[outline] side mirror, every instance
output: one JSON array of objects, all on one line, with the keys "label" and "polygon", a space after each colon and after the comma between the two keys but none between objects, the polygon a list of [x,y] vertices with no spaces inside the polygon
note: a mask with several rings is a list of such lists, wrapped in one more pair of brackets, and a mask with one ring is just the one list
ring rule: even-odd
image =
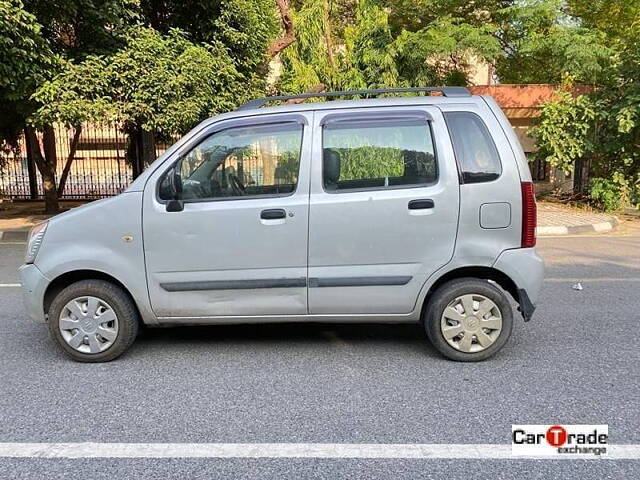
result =
[{"label": "side mirror", "polygon": [[182,199],[183,187],[180,171],[180,166],[181,162],[178,162],[167,174],[167,181],[171,196],[166,205],[166,212],[178,212],[184,210],[184,203]]},{"label": "side mirror", "polygon": [[184,203],[182,200],[176,199],[172,199],[167,202],[166,207],[166,211],[169,212],[178,212],[183,211],[184,207]]}]

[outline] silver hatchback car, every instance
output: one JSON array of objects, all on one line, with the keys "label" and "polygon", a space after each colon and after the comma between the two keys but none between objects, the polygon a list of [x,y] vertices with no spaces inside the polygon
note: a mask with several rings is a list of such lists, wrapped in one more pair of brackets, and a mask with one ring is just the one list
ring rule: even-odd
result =
[{"label": "silver hatchback car", "polygon": [[[33,321],[47,323],[56,342],[75,360],[86,362],[110,361],[121,355],[133,342],[140,326],[282,322],[421,322],[432,345],[446,357],[460,361],[481,361],[501,350],[511,335],[513,320],[510,294],[526,322],[531,318],[543,279],[544,265],[535,250],[536,206],[529,168],[519,142],[504,114],[490,97],[474,96],[461,86],[323,93],[255,100],[233,112],[204,121],[162,155],[120,195],[68,211],[32,229],[25,264],[20,269],[27,311]],[[301,103],[262,108],[266,103],[311,97],[374,96],[399,92],[404,96],[360,100]],[[440,95],[407,96],[406,92],[440,91]]]}]

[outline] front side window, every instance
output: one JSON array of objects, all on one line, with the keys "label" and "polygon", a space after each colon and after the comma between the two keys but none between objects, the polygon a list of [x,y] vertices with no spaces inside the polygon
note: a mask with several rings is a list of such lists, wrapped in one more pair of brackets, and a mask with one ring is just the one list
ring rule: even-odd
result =
[{"label": "front side window", "polygon": [[486,126],[480,117],[475,114],[467,112],[446,112],[444,116],[450,133],[457,161],[458,161],[464,183],[474,183],[491,181],[496,179],[500,176],[502,169],[497,149]]},{"label": "front side window", "polygon": [[174,198],[176,193],[172,193],[171,176],[176,175],[181,185],[180,198],[184,200],[196,200],[243,197],[266,195],[288,195],[295,191],[298,179],[303,129],[302,125],[293,122],[289,123],[231,128],[212,134],[181,158],[174,170],[167,174],[160,184],[160,199],[167,200]]},{"label": "front side window", "polygon": [[344,119],[327,123],[323,129],[323,184],[326,191],[331,192],[350,190],[390,188],[435,183],[438,175],[433,141],[429,124],[426,119],[407,118],[379,119]]}]

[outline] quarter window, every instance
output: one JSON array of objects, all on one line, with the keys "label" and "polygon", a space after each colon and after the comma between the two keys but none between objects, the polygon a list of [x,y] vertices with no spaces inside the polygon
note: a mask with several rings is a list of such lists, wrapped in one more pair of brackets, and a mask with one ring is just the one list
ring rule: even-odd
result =
[{"label": "quarter window", "polygon": [[497,149],[486,126],[480,117],[475,114],[466,112],[446,112],[444,116],[450,133],[455,153],[461,172],[463,183],[474,183],[491,181],[496,179],[500,176],[502,169]]},{"label": "quarter window", "polygon": [[437,169],[434,146],[429,124],[426,119],[402,118],[389,119],[353,120],[346,119],[329,122],[323,127],[323,183],[326,191],[335,191],[390,188],[433,183],[437,180]]},{"label": "quarter window", "polygon": [[[268,195],[287,195],[293,193],[297,186],[301,149],[303,126],[296,123],[277,124],[230,128],[216,133],[208,137],[183,157],[176,166],[176,173],[182,184],[182,199],[189,200],[228,198]],[[170,175],[166,175],[160,186],[160,198],[164,200],[171,199]]]}]

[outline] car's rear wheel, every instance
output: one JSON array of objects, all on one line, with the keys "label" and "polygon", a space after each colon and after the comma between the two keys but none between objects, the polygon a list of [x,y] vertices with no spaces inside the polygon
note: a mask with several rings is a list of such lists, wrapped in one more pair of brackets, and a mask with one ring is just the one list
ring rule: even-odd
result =
[{"label": "car's rear wheel", "polygon": [[436,290],[429,301],[425,314],[424,323],[428,337],[437,350],[449,359],[460,361],[479,361],[489,358],[503,348],[511,334],[513,322],[513,313],[508,298],[502,290],[486,280],[474,278],[462,278],[449,281]]},{"label": "car's rear wheel", "polygon": [[118,357],[128,349],[135,339],[139,328],[138,313],[129,295],[115,284],[102,280],[84,280],[72,284],[63,289],[53,300],[49,309],[49,328],[53,337],[64,351],[75,360],[82,362],[106,362]]}]

